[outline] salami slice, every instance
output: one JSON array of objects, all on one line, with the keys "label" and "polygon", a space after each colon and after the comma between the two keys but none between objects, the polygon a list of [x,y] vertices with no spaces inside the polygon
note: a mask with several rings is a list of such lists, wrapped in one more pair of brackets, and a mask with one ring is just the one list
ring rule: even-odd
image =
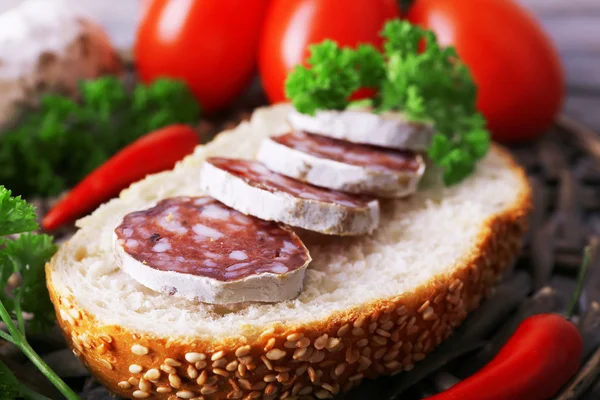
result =
[{"label": "salami slice", "polygon": [[358,235],[372,232],[379,224],[379,205],[376,199],[349,195],[341,192],[327,190],[295,180],[271,171],[258,161],[214,157],[206,160],[202,168],[201,177],[201,185],[206,193],[242,213],[252,215],[262,219],[275,221],[317,232],[336,235]]},{"label": "salami slice", "polygon": [[402,114],[390,112],[380,114],[359,110],[347,110],[343,111],[329,110],[317,111],[314,116],[303,114],[293,110],[288,117],[288,121],[294,129],[356,143],[403,150],[425,151],[429,146],[435,132],[430,124],[421,123],[408,121]]},{"label": "salami slice", "polygon": [[240,213],[209,197],[175,197],[161,201],[152,208],[127,214],[115,231],[114,251],[122,269],[143,285],[155,291],[215,304],[225,304],[249,301],[274,302],[294,298],[300,293],[306,268],[311,260],[308,251],[296,234],[288,228]]},{"label": "salami slice", "polygon": [[365,145],[361,145],[317,135],[300,132],[294,132],[283,135],[264,139],[257,158],[271,170],[295,179],[321,187],[357,194],[367,194],[379,197],[403,197],[414,193],[425,169],[424,159],[418,153],[403,151],[392,151]]}]

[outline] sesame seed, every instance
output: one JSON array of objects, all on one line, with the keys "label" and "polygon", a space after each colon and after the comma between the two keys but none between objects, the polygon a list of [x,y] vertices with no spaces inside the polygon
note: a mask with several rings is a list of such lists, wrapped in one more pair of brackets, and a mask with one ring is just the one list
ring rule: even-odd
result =
[{"label": "sesame seed", "polygon": [[380,327],[382,329],[388,331],[394,326],[394,322],[391,320],[381,324]]},{"label": "sesame seed", "polygon": [[228,364],[227,365],[225,369],[230,372],[235,371],[237,368],[239,363],[236,359]]},{"label": "sesame seed", "polygon": [[326,390],[332,393],[332,394],[336,394],[339,390],[340,389],[337,389],[333,386],[332,385],[327,383],[323,383],[322,385],[321,383],[321,387]]},{"label": "sesame seed", "polygon": [[251,349],[252,348],[248,345],[244,345],[246,346],[239,347],[235,352],[235,356],[238,357],[243,357],[249,354]]},{"label": "sesame seed", "polygon": [[296,342],[296,347],[301,348],[305,348],[309,346],[311,341],[310,340],[310,339],[305,337]]},{"label": "sesame seed", "polygon": [[304,364],[300,366],[296,369],[296,372],[295,372],[297,376],[300,376],[306,372],[308,365],[309,364]]},{"label": "sesame seed", "polygon": [[328,336],[327,334],[323,334],[314,341],[314,347],[318,350],[322,350],[327,344],[328,340]]},{"label": "sesame seed", "polygon": [[285,357],[286,353],[285,351],[275,348],[273,348],[266,353],[266,357],[270,360],[279,360]]},{"label": "sesame seed", "polygon": [[289,373],[285,372],[281,372],[277,377],[277,381],[281,383],[281,382],[285,382],[289,380]]},{"label": "sesame seed", "polygon": [[172,388],[164,386],[158,386],[156,390],[157,393],[170,393],[172,390]]},{"label": "sesame seed", "polygon": [[423,319],[426,320],[435,320],[438,318],[434,311],[432,307],[428,307],[423,313]]},{"label": "sesame seed", "polygon": [[418,332],[419,330],[419,328],[415,325],[414,325],[407,328],[407,335],[411,335]]},{"label": "sesame seed", "polygon": [[204,370],[197,379],[196,381],[198,385],[203,385],[206,383],[207,377],[208,376],[206,370]]},{"label": "sesame seed", "polygon": [[354,349],[348,348],[346,354],[346,360],[348,363],[349,364],[354,364],[358,359],[360,355],[358,349]]},{"label": "sesame seed", "polygon": [[371,349],[370,347],[366,347],[362,349],[361,354],[366,357],[370,357],[371,355]]},{"label": "sesame seed", "polygon": [[178,391],[176,394],[177,397],[184,399],[192,399],[195,395],[192,391],[186,390],[181,390],[183,391]]},{"label": "sesame seed", "polygon": [[347,364],[346,363],[342,363],[338,365],[337,365],[335,369],[334,370],[334,374],[337,376],[341,376],[344,372],[346,368]]},{"label": "sesame seed", "polygon": [[318,363],[322,361],[325,357],[325,353],[321,351],[318,350],[313,352],[309,360],[312,363]]},{"label": "sesame seed", "polygon": [[382,346],[384,346],[387,342],[387,338],[381,336],[376,335],[372,337],[372,341],[376,344]]},{"label": "sesame seed", "polygon": [[390,310],[386,311],[380,319],[379,321],[381,325],[391,320],[391,312],[394,310]]},{"label": "sesame seed", "polygon": [[399,361],[394,361],[396,360],[392,361],[391,361],[385,364],[385,367],[389,369],[394,370],[403,366],[402,365]]},{"label": "sesame seed", "polygon": [[304,337],[304,334],[302,333],[297,332],[295,333],[289,334],[286,338],[288,341],[295,342],[299,340]]},{"label": "sesame seed", "polygon": [[366,317],[364,316],[362,316],[360,317],[354,321],[353,326],[355,328],[361,328],[365,321],[366,321]]},{"label": "sesame seed", "polygon": [[263,355],[261,355],[260,358],[263,362],[265,366],[266,366],[268,370],[273,370],[273,368],[271,362]]},{"label": "sesame seed", "polygon": [[107,334],[102,334],[98,336],[100,339],[107,343],[112,343],[113,340],[111,336]]},{"label": "sesame seed", "polygon": [[239,362],[246,365],[253,362],[252,356],[244,356],[239,358]]},{"label": "sesame seed", "polygon": [[212,363],[212,368],[223,368],[228,364],[228,360],[225,358],[220,358]]},{"label": "sesame seed", "polygon": [[284,343],[284,347],[290,349],[296,348],[296,341],[285,341]]},{"label": "sesame seed", "polygon": [[277,390],[277,386],[275,384],[271,383],[265,388],[265,395],[269,396],[270,395],[274,394]]},{"label": "sesame seed", "polygon": [[260,335],[262,336],[266,336],[271,335],[275,332],[274,328],[270,328],[266,330]]},{"label": "sesame seed", "polygon": [[256,364],[255,364],[251,362],[251,363],[246,364],[246,367],[248,371],[251,371],[255,369],[256,368]]},{"label": "sesame seed", "polygon": [[113,365],[108,361],[102,358],[99,359],[99,360],[103,365],[106,368],[110,370],[114,369],[113,368]]},{"label": "sesame seed", "polygon": [[359,367],[356,371],[361,372],[367,369],[371,364],[371,360],[368,358],[364,356],[361,356],[359,359]]},{"label": "sesame seed", "polygon": [[381,329],[377,329],[376,332],[379,335],[383,337],[389,338],[391,335],[388,331]]},{"label": "sesame seed", "polygon": [[215,353],[211,356],[211,361],[215,361],[221,359],[225,354],[226,353],[222,350]]},{"label": "sesame seed", "polygon": [[152,390],[152,386],[150,382],[149,381],[145,379],[141,379],[139,383],[139,389],[145,392],[149,392]]},{"label": "sesame seed", "polygon": [[413,356],[414,361],[420,361],[424,359],[425,358],[425,354],[421,353],[417,353],[413,355]]},{"label": "sesame seed", "polygon": [[178,376],[174,374],[170,374],[168,377],[169,382],[172,387],[176,389],[179,389],[181,386],[181,380]]},{"label": "sesame seed", "polygon": [[174,367],[178,367],[182,365],[181,362],[177,361],[172,358],[167,358],[166,360],[165,358],[164,364]]},{"label": "sesame seed", "polygon": [[199,374],[197,369],[194,366],[190,365],[189,365],[187,369],[187,374],[191,379],[195,379],[197,378]]},{"label": "sesame seed", "polygon": [[298,382],[297,383],[296,382],[292,388],[291,393],[294,396],[296,396],[302,388],[303,387],[302,383]]},{"label": "sesame seed", "polygon": [[263,379],[266,382],[272,382],[276,381],[277,378],[275,374],[267,374],[269,375],[265,375]]},{"label": "sesame seed", "polygon": [[243,377],[244,375],[245,377],[246,370],[246,366],[243,364],[239,364],[237,368],[239,375]]},{"label": "sesame seed", "polygon": [[262,393],[257,391],[253,391],[255,392],[252,392],[247,395],[247,399],[251,400],[259,398],[261,395],[262,397]]},{"label": "sesame seed", "polygon": [[151,381],[155,381],[159,379],[161,374],[160,375],[160,371],[157,369],[154,368],[149,370],[145,373],[144,378]]},{"label": "sesame seed", "polygon": [[225,370],[220,368],[215,368],[212,371],[215,375],[219,375],[224,377],[228,377],[230,373]]},{"label": "sesame seed", "polygon": [[267,343],[264,348],[264,351],[267,352],[273,348],[275,346],[276,342],[275,338],[270,338],[267,342]]},{"label": "sesame seed", "polygon": [[139,383],[139,379],[135,377],[130,377],[128,380],[129,383],[133,386],[137,386]]},{"label": "sesame seed", "polygon": [[387,351],[387,349],[386,348],[382,348],[378,350],[373,354],[373,358],[376,360],[378,360],[380,359],[384,356]]},{"label": "sesame seed", "polygon": [[141,356],[146,355],[149,353],[149,349],[147,347],[137,344],[135,344],[131,346],[131,352],[136,355]]},{"label": "sesame seed", "polygon": [[374,322],[370,324],[369,323],[368,329],[369,333],[373,333],[376,329],[377,328],[377,324],[378,323]]},{"label": "sesame seed", "polygon": [[398,356],[399,352],[399,350],[392,350],[392,351],[386,354],[385,355],[383,359],[385,360],[383,361],[390,361],[394,359]]},{"label": "sesame seed", "polygon": [[401,325],[407,320],[409,316],[408,315],[404,315],[402,316],[397,320],[396,325],[400,326]]},{"label": "sesame seed", "polygon": [[131,388],[131,384],[129,382],[125,381],[121,381],[117,384],[120,388],[124,389],[128,389]]},{"label": "sesame seed", "polygon": [[361,348],[367,346],[368,342],[368,340],[367,338],[363,338],[356,342],[357,347]]},{"label": "sesame seed", "polygon": [[240,379],[239,378],[238,383],[243,389],[247,390],[251,390],[252,386],[250,382],[246,379]]},{"label": "sesame seed", "polygon": [[346,324],[339,328],[339,329],[337,333],[337,336],[342,337],[346,334],[347,334],[350,328],[349,324]]},{"label": "sesame seed", "polygon": [[319,399],[325,399],[330,398],[332,397],[331,393],[326,390],[322,389],[316,392],[315,391],[315,396]]},{"label": "sesame seed", "polygon": [[308,351],[307,348],[297,348],[293,355],[293,359],[299,359],[303,357],[307,352]]},{"label": "sesame seed", "polygon": [[301,389],[298,393],[299,395],[304,396],[311,394],[313,389],[312,386],[305,386],[305,387]]},{"label": "sesame seed", "polygon": [[312,383],[316,382],[317,378],[318,379],[315,371],[313,367],[311,366],[310,365],[307,369],[309,378]]},{"label": "sesame seed", "polygon": [[242,398],[244,394],[243,392],[238,390],[239,391],[234,391],[230,392],[227,396],[228,399],[238,399]]},{"label": "sesame seed", "polygon": [[195,365],[194,365],[196,369],[200,370],[206,367],[207,366],[207,362],[205,361],[200,361],[196,362]]},{"label": "sesame seed", "polygon": [[364,375],[361,373],[359,373],[347,378],[350,379],[348,380],[353,382],[356,381],[363,379]]},{"label": "sesame seed", "polygon": [[429,331],[428,330],[424,330],[420,335],[417,340],[417,342],[421,342],[425,340],[429,335]]},{"label": "sesame seed", "polygon": [[259,381],[252,385],[252,390],[263,390],[266,386],[267,385],[266,382],[262,381]]},{"label": "sesame seed", "polygon": [[452,282],[452,283],[449,287],[449,291],[452,292],[454,292],[462,282],[459,280],[457,279]]},{"label": "sesame seed", "polygon": [[200,393],[203,395],[207,395],[215,393],[219,390],[218,389],[216,386],[205,386],[201,388]]},{"label": "sesame seed", "polygon": [[292,369],[291,368],[283,366],[275,366],[274,369],[275,371],[280,372],[288,372]]},{"label": "sesame seed", "polygon": [[189,352],[185,354],[185,359],[190,363],[196,363],[200,361],[206,360],[206,355],[203,353],[193,352]]},{"label": "sesame seed", "polygon": [[174,374],[176,373],[176,369],[174,367],[164,364],[162,364],[159,368],[163,371],[169,374]]},{"label": "sesame seed", "polygon": [[142,367],[140,365],[136,364],[131,364],[129,367],[129,372],[133,374],[136,374],[141,372],[142,371]]},{"label": "sesame seed", "polygon": [[409,371],[410,371],[414,368],[414,364],[410,363],[412,364],[407,364],[409,365],[404,366],[404,370],[408,372]]},{"label": "sesame seed", "polygon": [[139,390],[137,390],[133,392],[133,397],[137,398],[142,399],[148,398],[150,394],[146,392]]},{"label": "sesame seed", "polygon": [[356,328],[352,329],[352,335],[355,336],[363,336],[364,334],[364,330],[361,328]]},{"label": "sesame seed", "polygon": [[329,338],[326,346],[328,350],[332,351],[338,347],[341,343],[341,342],[338,338],[332,337],[330,338]]}]

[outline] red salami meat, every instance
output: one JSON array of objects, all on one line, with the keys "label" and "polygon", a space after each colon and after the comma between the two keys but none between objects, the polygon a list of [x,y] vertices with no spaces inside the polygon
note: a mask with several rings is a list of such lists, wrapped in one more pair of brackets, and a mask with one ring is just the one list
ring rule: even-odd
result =
[{"label": "red salami meat", "polygon": [[306,249],[296,234],[290,230],[275,223],[244,215],[209,197],[177,197],[161,201],[154,207],[126,215],[121,223],[115,230],[117,243],[127,255],[151,269],[206,277],[220,281],[239,280],[249,276],[264,273],[282,275],[306,266],[310,258]]},{"label": "red salami meat", "polygon": [[416,172],[421,168],[422,164],[420,156],[414,152],[397,150],[393,151],[366,145],[362,145],[318,135],[311,134],[303,132],[293,132],[270,138],[275,142],[287,147],[300,151],[307,154],[311,154],[318,157],[358,166],[384,170]]},{"label": "red salami meat", "polygon": [[305,200],[313,200],[328,203],[332,203],[351,208],[366,208],[373,199],[364,197],[359,197],[340,192],[333,191],[316,187],[282,175],[271,171],[259,161],[213,157],[207,160],[207,162],[222,170],[226,171],[243,179],[250,185],[273,193],[280,192]]}]

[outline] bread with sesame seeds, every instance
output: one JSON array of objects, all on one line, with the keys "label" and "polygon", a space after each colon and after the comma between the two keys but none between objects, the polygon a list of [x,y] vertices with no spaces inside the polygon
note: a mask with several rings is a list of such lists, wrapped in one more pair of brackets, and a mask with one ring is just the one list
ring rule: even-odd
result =
[{"label": "bread with sesame seeds", "polygon": [[330,237],[302,231],[300,235],[314,259],[306,272],[303,291],[297,299],[271,304],[210,305],[153,292],[135,281],[118,268],[112,250],[112,232],[124,215],[171,196],[201,194],[198,173],[204,159],[211,156],[254,158],[264,136],[285,133],[290,105],[278,105],[257,110],[249,121],[223,133],[177,165],[173,171],[153,175],[131,186],[120,195],[77,223],[80,229],[47,265],[47,281],[59,322],[72,348],[99,380],[116,393],[127,398],[184,399],[327,398],[356,385],[364,378],[409,370],[457,327],[470,311],[474,309],[510,265],[518,251],[530,205],[530,190],[526,177],[507,152],[496,145],[478,166],[476,172],[461,184],[450,187],[431,186],[406,199],[381,202],[381,225],[372,235],[359,237]]}]

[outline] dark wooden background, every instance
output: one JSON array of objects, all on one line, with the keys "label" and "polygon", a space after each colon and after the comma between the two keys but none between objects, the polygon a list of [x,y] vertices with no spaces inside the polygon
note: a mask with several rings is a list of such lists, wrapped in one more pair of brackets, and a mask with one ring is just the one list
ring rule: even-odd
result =
[{"label": "dark wooden background", "polygon": [[[560,52],[566,71],[568,83],[568,98],[565,105],[565,110],[567,114],[586,124],[595,130],[600,132],[600,0],[518,0],[535,14],[550,34]],[[82,9],[104,26],[117,46],[123,49],[129,49],[133,40],[138,13],[139,4],[145,0],[64,0],[76,7]],[[19,3],[23,0],[0,0],[0,12]]]}]

